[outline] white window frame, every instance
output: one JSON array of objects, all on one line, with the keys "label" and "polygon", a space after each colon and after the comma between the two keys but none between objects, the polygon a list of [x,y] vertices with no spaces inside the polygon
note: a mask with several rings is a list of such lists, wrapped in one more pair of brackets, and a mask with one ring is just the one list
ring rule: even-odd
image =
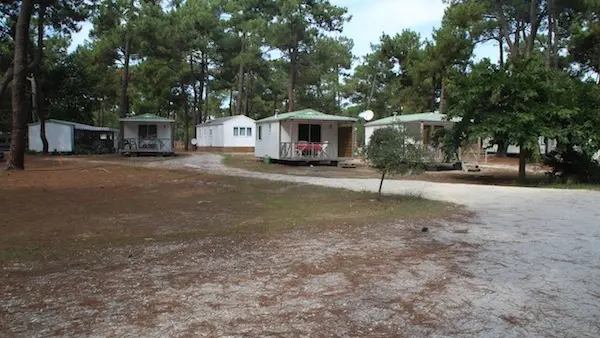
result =
[{"label": "white window frame", "polygon": [[234,137],[238,137],[239,135],[239,127],[233,127],[233,135]]}]

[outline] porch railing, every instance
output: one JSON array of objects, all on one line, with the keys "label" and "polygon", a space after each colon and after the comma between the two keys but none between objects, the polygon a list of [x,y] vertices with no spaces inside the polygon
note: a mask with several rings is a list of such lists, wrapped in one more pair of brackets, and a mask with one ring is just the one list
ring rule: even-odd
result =
[{"label": "porch railing", "polygon": [[437,148],[432,146],[424,146],[422,145],[424,151],[429,155],[429,159],[435,162],[443,162],[445,156],[444,155],[443,149],[440,147]]},{"label": "porch railing", "polygon": [[323,160],[334,159],[335,150],[337,146],[336,144],[328,142],[281,142],[279,151],[280,159],[299,160]]},{"label": "porch railing", "polygon": [[125,138],[123,141],[122,151],[126,152],[130,151],[135,152],[172,152],[174,148],[173,141],[172,139],[162,138],[142,139],[144,138]]}]

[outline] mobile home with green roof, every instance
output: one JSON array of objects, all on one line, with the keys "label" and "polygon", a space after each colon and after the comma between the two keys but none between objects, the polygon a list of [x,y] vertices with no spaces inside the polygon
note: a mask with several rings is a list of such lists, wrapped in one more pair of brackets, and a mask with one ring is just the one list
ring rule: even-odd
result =
[{"label": "mobile home with green roof", "polygon": [[335,162],[352,157],[354,152],[355,136],[355,129],[354,125],[357,119],[351,117],[325,114],[311,109],[306,109],[292,112],[278,114],[256,121],[255,146],[255,156],[261,158],[269,157],[274,160],[283,162],[287,161],[298,162]]}]

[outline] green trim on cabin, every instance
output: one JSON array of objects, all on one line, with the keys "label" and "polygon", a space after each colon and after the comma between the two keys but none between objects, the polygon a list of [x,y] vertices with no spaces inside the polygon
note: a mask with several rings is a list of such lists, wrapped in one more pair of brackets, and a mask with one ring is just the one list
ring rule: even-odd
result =
[{"label": "green trim on cabin", "polygon": [[356,122],[358,119],[350,117],[326,114],[312,109],[305,109],[298,111],[283,113],[269,117],[256,121],[256,123],[270,122],[286,120],[303,120],[326,121],[351,122]]}]

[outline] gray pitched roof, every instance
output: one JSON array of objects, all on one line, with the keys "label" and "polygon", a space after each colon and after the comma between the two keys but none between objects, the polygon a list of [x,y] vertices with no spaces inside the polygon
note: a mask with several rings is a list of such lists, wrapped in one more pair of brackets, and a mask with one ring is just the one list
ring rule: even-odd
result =
[{"label": "gray pitched roof", "polygon": [[236,115],[232,116],[229,116],[217,118],[210,120],[204,122],[204,123],[197,125],[200,126],[212,126],[221,125],[228,121],[242,116],[253,121],[255,121],[253,119],[248,117],[249,116],[241,115]]},{"label": "gray pitched roof", "polygon": [[240,115],[235,115],[237,116],[230,116],[212,119],[213,120],[209,120],[199,125],[205,126],[210,125],[216,126],[214,125],[221,125],[228,121]]},{"label": "gray pitched roof", "polygon": [[[61,120],[55,119],[49,119],[45,122],[48,123],[54,123],[68,125],[73,126],[75,130],[95,131],[100,132],[118,132],[118,129],[103,127],[94,126],[80,123]],[[29,123],[30,126],[40,124],[40,122]]]}]

